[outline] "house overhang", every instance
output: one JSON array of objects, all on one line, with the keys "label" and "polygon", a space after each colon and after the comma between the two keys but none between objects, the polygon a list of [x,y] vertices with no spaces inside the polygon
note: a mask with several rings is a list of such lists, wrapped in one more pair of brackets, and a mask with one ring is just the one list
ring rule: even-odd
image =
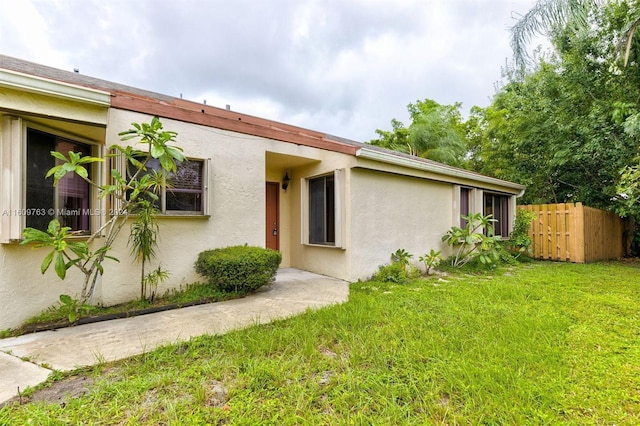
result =
[{"label": "house overhang", "polygon": [[104,107],[109,107],[111,95],[107,92],[40,77],[4,69],[0,69],[0,87],[4,87],[17,90],[68,100]]},{"label": "house overhang", "polygon": [[443,179],[448,181],[459,180],[472,181],[477,183],[501,188],[519,197],[524,194],[526,187],[522,185],[507,181],[482,175],[477,173],[435,162],[427,161],[417,158],[410,158],[383,151],[361,147],[356,152],[356,157],[388,164],[440,175]]}]

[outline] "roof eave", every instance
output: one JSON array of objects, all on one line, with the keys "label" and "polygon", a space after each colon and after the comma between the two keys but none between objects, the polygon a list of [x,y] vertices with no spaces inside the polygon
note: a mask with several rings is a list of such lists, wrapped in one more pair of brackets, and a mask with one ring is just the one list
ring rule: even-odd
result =
[{"label": "roof eave", "polygon": [[356,157],[377,161],[385,163],[438,174],[456,178],[468,179],[487,184],[500,186],[511,189],[518,192],[518,197],[524,194],[526,187],[519,184],[503,180],[486,176],[465,170],[452,167],[446,165],[433,162],[428,162],[417,159],[409,158],[382,151],[365,148],[359,148],[356,153]]},{"label": "roof eave", "polygon": [[107,92],[67,83],[26,74],[5,69],[0,69],[0,87],[4,87],[14,89],[50,96],[62,99],[66,99],[99,106],[110,107],[111,95]]}]

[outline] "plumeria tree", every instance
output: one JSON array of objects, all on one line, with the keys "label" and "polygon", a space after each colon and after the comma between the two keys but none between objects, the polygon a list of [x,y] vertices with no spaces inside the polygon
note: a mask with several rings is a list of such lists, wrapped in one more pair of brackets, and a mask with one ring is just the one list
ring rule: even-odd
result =
[{"label": "plumeria tree", "polygon": [[[136,140],[140,144],[144,145],[144,149],[137,149],[130,146],[113,145],[115,152],[112,156],[122,156],[126,162],[128,172],[123,175],[116,169],[111,170],[112,182],[106,185],[92,180],[86,167],[103,159],[70,152],[67,156],[55,151],[50,153],[59,161],[57,165],[49,170],[46,177],[53,176],[55,187],[67,173],[75,173],[97,189],[100,199],[109,196],[116,200],[119,207],[108,220],[85,241],[77,241],[71,238],[75,236],[71,228],[62,226],[57,219],[51,220],[46,231],[27,227],[23,232],[23,245],[31,244],[34,249],[45,247],[50,250],[41,263],[41,273],[45,273],[52,264],[56,273],[60,279],[65,279],[68,270],[75,267],[85,275],[79,302],[82,306],[91,299],[98,279],[104,272],[103,262],[107,259],[119,261],[109,254],[116,239],[132,215],[139,219],[137,212],[158,200],[159,191],[167,186],[167,174],[176,172],[178,163],[185,159],[181,148],[175,145],[176,132],[164,130],[161,121],[155,116],[150,123],[132,123],[132,128],[119,134],[122,141]],[[151,245],[155,244],[155,233],[150,238],[130,238],[133,255],[147,261],[153,253]],[[146,168],[152,159],[156,159],[160,166],[159,172]],[[142,297],[144,297],[144,269],[143,272],[143,290]],[[132,233],[137,229],[134,222]],[[146,223],[143,227],[154,227]],[[92,251],[93,246],[99,247]]]},{"label": "plumeria tree", "polygon": [[483,216],[482,213],[473,213],[466,216],[462,214],[461,218],[465,220],[466,224],[463,228],[453,226],[441,239],[450,246],[454,248],[454,254],[451,258],[451,265],[455,267],[461,267],[470,261],[478,258],[482,264],[494,264],[499,258],[499,248],[503,237],[494,235],[494,229],[493,224],[496,220],[490,215]]}]

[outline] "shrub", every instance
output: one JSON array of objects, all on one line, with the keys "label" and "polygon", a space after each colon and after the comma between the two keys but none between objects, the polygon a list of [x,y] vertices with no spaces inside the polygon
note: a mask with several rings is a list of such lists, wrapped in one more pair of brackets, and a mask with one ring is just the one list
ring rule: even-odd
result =
[{"label": "shrub", "polygon": [[392,283],[401,284],[406,283],[409,277],[404,264],[397,262],[393,262],[390,264],[384,265],[380,265],[378,271],[371,278],[372,282],[373,281]]},{"label": "shrub", "polygon": [[262,286],[273,282],[283,256],[278,252],[266,248],[246,246],[234,246],[204,251],[199,254],[195,266],[197,272],[208,279],[208,281],[215,289],[226,292],[250,293]]},{"label": "shrub", "polygon": [[442,237],[442,240],[455,249],[454,255],[449,258],[451,265],[458,268],[473,260],[477,259],[483,264],[491,264],[499,260],[499,250],[501,246],[502,237],[494,235],[493,221],[492,215],[483,216],[480,212],[466,216],[460,216],[467,221],[466,226],[462,228],[454,226]]},{"label": "shrub", "polygon": [[408,252],[404,249],[398,249],[397,251],[391,254],[391,258],[393,263],[398,263],[402,265],[406,268],[410,263],[410,259],[414,256],[412,254]]},{"label": "shrub", "polygon": [[528,255],[532,252],[531,247],[533,242],[529,235],[530,224],[536,219],[536,215],[530,211],[522,209],[517,209],[513,229],[509,237],[508,245],[512,251],[516,253],[516,258],[523,254]]},{"label": "shrub", "polygon": [[439,265],[442,260],[441,251],[437,251],[431,248],[430,252],[425,254],[418,259],[422,262],[424,262],[425,266],[426,274],[429,275],[431,270]]}]

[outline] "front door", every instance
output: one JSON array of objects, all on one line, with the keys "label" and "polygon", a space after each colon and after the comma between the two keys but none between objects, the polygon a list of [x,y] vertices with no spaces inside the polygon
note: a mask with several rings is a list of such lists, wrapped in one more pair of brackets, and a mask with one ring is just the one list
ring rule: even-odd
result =
[{"label": "front door", "polygon": [[279,182],[266,182],[266,247],[275,250],[279,250],[279,186]]}]

